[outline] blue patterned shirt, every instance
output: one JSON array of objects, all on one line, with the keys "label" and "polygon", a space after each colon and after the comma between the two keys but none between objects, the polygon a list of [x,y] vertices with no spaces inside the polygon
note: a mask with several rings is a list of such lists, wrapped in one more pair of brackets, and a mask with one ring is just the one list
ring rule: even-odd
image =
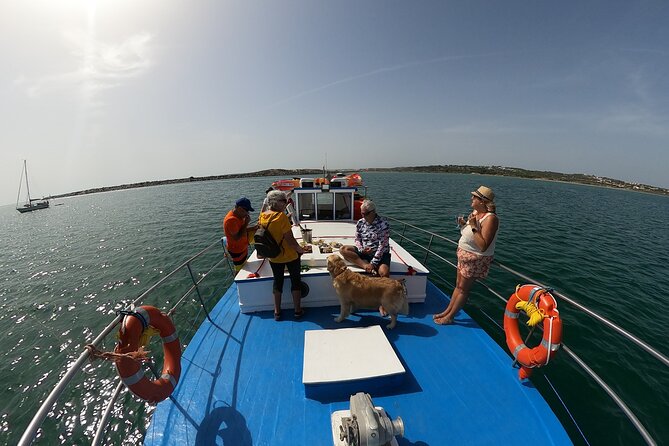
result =
[{"label": "blue patterned shirt", "polygon": [[390,251],[389,239],[390,233],[390,226],[388,220],[384,217],[377,215],[370,225],[363,217],[356,223],[355,245],[361,253],[365,248],[371,248],[374,253],[374,257],[371,262],[375,266],[379,266],[382,256]]}]

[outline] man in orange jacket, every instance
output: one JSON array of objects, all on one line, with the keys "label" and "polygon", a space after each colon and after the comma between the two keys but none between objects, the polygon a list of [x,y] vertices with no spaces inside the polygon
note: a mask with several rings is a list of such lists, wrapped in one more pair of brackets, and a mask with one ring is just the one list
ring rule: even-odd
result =
[{"label": "man in orange jacket", "polygon": [[248,251],[249,239],[252,239],[254,233],[259,226],[247,227],[251,219],[249,212],[254,211],[248,198],[242,197],[237,200],[233,209],[228,212],[223,221],[223,228],[227,241],[227,249],[234,263],[236,272],[240,271],[247,259],[248,255]]}]

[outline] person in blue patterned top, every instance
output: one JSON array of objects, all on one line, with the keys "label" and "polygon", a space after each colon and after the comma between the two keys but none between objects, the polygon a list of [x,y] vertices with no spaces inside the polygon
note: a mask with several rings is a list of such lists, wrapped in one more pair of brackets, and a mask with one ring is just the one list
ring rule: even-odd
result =
[{"label": "person in blue patterned top", "polygon": [[365,270],[366,272],[384,277],[390,277],[390,262],[391,258],[389,241],[390,231],[390,226],[388,220],[384,217],[379,216],[376,211],[376,207],[373,201],[369,200],[365,200],[361,206],[362,217],[357,223],[355,237],[355,246],[346,245],[341,248],[340,252],[345,259]]}]

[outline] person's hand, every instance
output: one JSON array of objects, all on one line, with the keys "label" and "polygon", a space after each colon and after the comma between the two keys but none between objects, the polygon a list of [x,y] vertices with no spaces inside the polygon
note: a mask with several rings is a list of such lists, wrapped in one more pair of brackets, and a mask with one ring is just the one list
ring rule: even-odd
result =
[{"label": "person's hand", "polygon": [[372,252],[372,248],[368,247],[364,248],[363,247],[362,253],[364,254],[368,254]]},{"label": "person's hand", "polygon": [[374,266],[371,263],[364,266],[366,267],[364,268],[367,273],[373,273],[375,270]]}]

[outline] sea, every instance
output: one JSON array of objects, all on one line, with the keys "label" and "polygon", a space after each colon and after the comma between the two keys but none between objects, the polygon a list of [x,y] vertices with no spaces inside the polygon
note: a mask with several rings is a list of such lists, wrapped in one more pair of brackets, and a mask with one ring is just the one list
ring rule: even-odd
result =
[{"label": "sea", "polygon": [[[258,210],[268,184],[279,178],[263,177],[187,183],[108,192],[54,200],[49,209],[19,215],[12,205],[0,207],[0,331],[2,342],[0,364],[0,444],[16,444],[38,407],[70,365],[115,316],[149,287],[199,251],[221,240],[221,220],[239,196],[247,196]],[[669,197],[617,189],[507,177],[451,174],[362,172],[366,194],[376,202],[379,213],[457,241],[456,215],[470,212],[470,192],[483,184],[495,190],[500,226],[494,260],[560,292],[623,328],[668,357],[669,323]],[[599,321],[559,299],[565,344],[622,398],[658,443],[669,445],[669,368]],[[549,365],[535,372],[532,379],[560,419],[575,444],[610,445],[644,445],[642,438],[608,394],[562,350]],[[114,366],[98,360],[80,371],[47,419],[35,444],[90,444],[106,402],[117,382]],[[507,298],[524,280],[494,265],[487,280],[474,286],[466,310],[506,350],[502,323],[505,303],[489,289]],[[153,408],[124,392],[112,415],[104,444],[139,444]],[[211,285],[198,296],[190,295],[174,317],[185,345],[204,317],[200,299],[211,309],[233,277],[225,264],[208,274]],[[452,291],[456,270],[433,256],[426,259],[434,280],[448,295]],[[152,294],[146,303],[168,309],[180,296],[167,290]],[[434,239],[431,249],[453,262],[456,249],[450,242]],[[412,231],[392,221],[393,238]],[[174,288],[192,279],[185,272],[174,279]],[[542,422],[529,413],[509,414],[526,418],[528,423]],[[193,264],[195,277],[203,277],[207,267]],[[408,247],[418,259],[424,259],[424,252]],[[113,349],[114,335],[103,347]]]}]

